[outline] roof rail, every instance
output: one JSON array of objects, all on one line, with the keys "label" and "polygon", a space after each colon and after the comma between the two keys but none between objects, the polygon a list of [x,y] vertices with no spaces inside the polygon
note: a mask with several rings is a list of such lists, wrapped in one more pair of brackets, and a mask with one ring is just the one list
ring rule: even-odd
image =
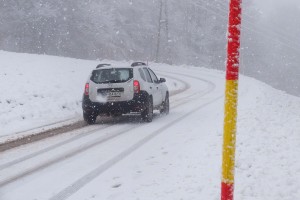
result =
[{"label": "roof rail", "polygon": [[108,64],[105,63],[97,65],[96,69],[97,68],[99,68],[107,66],[111,66],[111,64]]},{"label": "roof rail", "polygon": [[133,62],[131,65],[131,67],[142,66],[146,66],[146,63],[142,62]]}]

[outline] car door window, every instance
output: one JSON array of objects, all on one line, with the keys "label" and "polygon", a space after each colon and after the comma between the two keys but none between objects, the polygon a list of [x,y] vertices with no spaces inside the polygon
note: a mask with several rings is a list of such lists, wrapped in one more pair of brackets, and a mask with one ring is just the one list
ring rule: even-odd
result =
[{"label": "car door window", "polygon": [[138,69],[140,75],[143,80],[146,81],[146,78],[142,69]]},{"label": "car door window", "polygon": [[152,83],[153,82],[150,75],[149,71],[145,68],[143,68],[144,72],[145,73],[147,82]]},{"label": "car door window", "polygon": [[149,72],[152,79],[154,83],[158,83],[159,82],[157,77],[154,72],[150,69],[148,69]]}]

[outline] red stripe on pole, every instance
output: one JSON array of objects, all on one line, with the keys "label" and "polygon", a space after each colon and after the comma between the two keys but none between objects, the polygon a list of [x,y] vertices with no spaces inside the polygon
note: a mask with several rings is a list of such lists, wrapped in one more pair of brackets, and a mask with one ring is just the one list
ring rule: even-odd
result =
[{"label": "red stripe on pole", "polygon": [[232,184],[222,182],[221,189],[221,200],[231,200],[233,199],[233,195],[234,185]]},{"label": "red stripe on pole", "polygon": [[231,0],[230,3],[229,23],[228,32],[228,37],[227,56],[228,54],[227,62],[226,79],[229,80],[238,80],[239,68],[239,58],[240,38],[240,32],[241,26],[240,28],[241,22],[241,0]]}]

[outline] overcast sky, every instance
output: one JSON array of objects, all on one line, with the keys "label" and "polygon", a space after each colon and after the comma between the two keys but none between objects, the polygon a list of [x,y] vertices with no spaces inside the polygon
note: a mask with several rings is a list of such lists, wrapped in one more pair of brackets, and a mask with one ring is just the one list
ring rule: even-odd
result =
[{"label": "overcast sky", "polygon": [[275,30],[282,31],[283,31],[289,36],[294,37],[298,37],[298,36],[300,32],[300,0],[253,0],[255,6],[257,10],[259,10],[260,15],[259,19],[260,19],[261,26],[270,27]]},{"label": "overcast sky", "polygon": [[297,10],[300,11],[300,0],[253,0],[254,3],[258,10],[259,9],[261,11],[263,15],[272,15],[276,13],[277,12],[281,12],[279,11],[284,10],[288,11],[288,10],[293,11]]},{"label": "overcast sky", "polygon": [[299,7],[300,5],[300,1],[298,0],[253,0],[253,1],[255,4],[260,6],[265,9],[266,8],[274,8],[281,5],[297,6]]}]

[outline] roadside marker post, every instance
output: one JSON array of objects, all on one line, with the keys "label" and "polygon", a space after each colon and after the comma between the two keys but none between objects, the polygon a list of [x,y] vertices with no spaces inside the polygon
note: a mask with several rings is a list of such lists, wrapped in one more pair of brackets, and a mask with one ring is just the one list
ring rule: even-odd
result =
[{"label": "roadside marker post", "polygon": [[221,192],[221,200],[233,200],[234,196],[234,175],[235,155],[236,131],[237,113],[238,91],[239,62],[240,39],[241,25],[241,15],[242,7],[241,9],[242,0],[230,0],[229,9],[228,41],[227,48],[226,76],[226,89],[225,94],[224,117],[224,125],[223,148],[222,175]]}]

